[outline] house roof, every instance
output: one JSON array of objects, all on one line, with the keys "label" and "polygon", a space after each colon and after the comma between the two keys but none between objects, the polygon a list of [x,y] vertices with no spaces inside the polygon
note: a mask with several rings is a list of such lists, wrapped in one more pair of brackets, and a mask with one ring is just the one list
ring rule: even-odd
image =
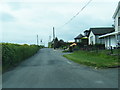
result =
[{"label": "house roof", "polygon": [[118,5],[114,14],[113,16],[114,20],[117,14],[120,9],[120,1],[119,1]]},{"label": "house roof", "polygon": [[102,35],[113,32],[116,30],[112,27],[103,27],[101,28],[90,28],[90,31],[92,31],[94,35]]},{"label": "house roof", "polygon": [[89,30],[85,30],[84,33],[87,32],[89,32]]},{"label": "house roof", "polygon": [[80,38],[85,37],[81,34],[78,35],[78,36],[73,39],[82,39]]},{"label": "house roof", "polygon": [[89,30],[85,30],[84,33],[84,35],[88,37],[90,32]]}]

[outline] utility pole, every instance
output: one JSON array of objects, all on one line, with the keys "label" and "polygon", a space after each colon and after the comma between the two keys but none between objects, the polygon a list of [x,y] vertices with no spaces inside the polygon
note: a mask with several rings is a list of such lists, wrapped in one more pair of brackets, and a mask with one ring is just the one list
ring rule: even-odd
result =
[{"label": "utility pole", "polygon": [[53,47],[55,50],[55,30],[53,26]]},{"label": "utility pole", "polygon": [[40,43],[42,45],[43,40],[41,38]]},{"label": "utility pole", "polygon": [[38,38],[38,34],[37,37],[37,46],[39,43]]},{"label": "utility pole", "polygon": [[49,36],[48,44],[48,48],[51,48],[52,43],[51,40],[51,36]]},{"label": "utility pole", "polygon": [[55,38],[55,28],[53,26],[53,41]]},{"label": "utility pole", "polygon": [[49,42],[51,42],[51,36],[49,36]]}]

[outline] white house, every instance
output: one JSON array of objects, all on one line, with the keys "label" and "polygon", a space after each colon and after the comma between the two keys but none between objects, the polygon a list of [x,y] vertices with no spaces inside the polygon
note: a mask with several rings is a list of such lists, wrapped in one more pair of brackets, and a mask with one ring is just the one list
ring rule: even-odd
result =
[{"label": "white house", "polygon": [[89,35],[88,39],[89,37],[89,45],[101,44],[105,44],[105,43],[104,39],[99,39],[99,36],[109,33],[114,32],[114,28],[112,27],[99,27],[95,28],[90,28],[89,31],[90,31]]},{"label": "white house", "polygon": [[104,40],[105,40],[105,46],[108,50],[110,47],[114,47],[112,48],[116,47],[120,47],[120,2],[119,2],[116,10],[113,16],[114,22],[114,27],[115,25],[114,29],[115,27],[115,31],[111,33],[108,33],[104,35],[99,36],[99,39]]}]

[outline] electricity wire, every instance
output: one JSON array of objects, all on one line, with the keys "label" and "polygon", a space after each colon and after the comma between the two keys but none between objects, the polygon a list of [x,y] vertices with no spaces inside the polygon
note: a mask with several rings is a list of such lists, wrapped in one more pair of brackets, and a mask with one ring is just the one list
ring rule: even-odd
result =
[{"label": "electricity wire", "polygon": [[58,29],[62,28],[66,25],[68,24],[81,13],[92,1],[93,0],[89,0],[88,3],[87,3],[82,7],[80,11],[75,14],[71,19],[60,27]]}]

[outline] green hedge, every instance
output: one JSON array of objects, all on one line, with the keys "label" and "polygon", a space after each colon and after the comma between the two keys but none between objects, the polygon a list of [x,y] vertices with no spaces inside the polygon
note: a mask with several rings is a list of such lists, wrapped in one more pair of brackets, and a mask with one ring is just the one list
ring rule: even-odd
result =
[{"label": "green hedge", "polygon": [[33,45],[28,45],[26,44],[22,45],[16,44],[6,43],[2,43],[2,68],[3,72],[9,68],[15,66],[22,61],[28,58],[33,55],[41,48],[43,48],[41,46]]}]

